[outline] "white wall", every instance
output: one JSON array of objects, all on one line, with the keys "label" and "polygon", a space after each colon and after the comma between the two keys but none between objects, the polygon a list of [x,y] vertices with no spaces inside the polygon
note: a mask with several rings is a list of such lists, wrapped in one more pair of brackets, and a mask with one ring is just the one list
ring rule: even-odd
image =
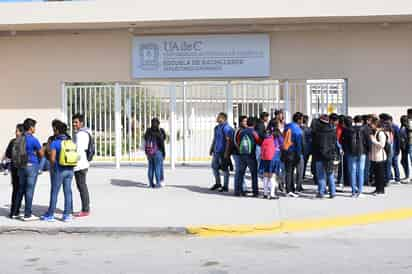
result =
[{"label": "white wall", "polygon": [[[62,81],[130,81],[131,55],[131,36],[125,31],[82,32],[78,35],[67,34],[27,35],[18,35],[14,37],[0,37],[0,117],[2,117],[2,132],[0,132],[0,148],[4,147],[12,135],[15,124],[28,116],[35,118],[39,121],[39,136],[44,140],[50,133],[49,124],[52,119],[61,117],[61,94],[60,85]],[[349,82],[349,109],[351,114],[388,111],[395,114],[397,120],[412,104],[411,96],[412,48],[412,29],[402,28],[375,29],[365,28],[361,24],[358,28],[339,32],[335,31],[275,32],[272,36],[272,79],[292,79],[348,78]]]}]

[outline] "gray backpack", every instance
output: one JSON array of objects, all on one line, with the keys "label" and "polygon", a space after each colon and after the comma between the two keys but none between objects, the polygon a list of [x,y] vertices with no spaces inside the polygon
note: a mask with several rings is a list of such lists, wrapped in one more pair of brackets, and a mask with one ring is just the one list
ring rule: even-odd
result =
[{"label": "gray backpack", "polygon": [[12,161],[13,165],[17,168],[23,168],[27,166],[28,162],[28,157],[26,147],[26,138],[23,134],[15,140],[12,151]]}]

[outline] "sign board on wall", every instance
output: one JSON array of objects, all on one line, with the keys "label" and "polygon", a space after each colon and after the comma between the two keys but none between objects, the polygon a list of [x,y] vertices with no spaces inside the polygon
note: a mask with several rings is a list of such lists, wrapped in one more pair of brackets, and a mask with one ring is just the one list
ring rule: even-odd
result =
[{"label": "sign board on wall", "polygon": [[270,42],[269,35],[263,34],[246,34],[244,35],[221,35],[181,36],[136,36],[133,38],[132,67],[132,76],[137,79],[148,78],[226,78],[231,77],[235,78],[248,77],[266,77],[270,76]]}]

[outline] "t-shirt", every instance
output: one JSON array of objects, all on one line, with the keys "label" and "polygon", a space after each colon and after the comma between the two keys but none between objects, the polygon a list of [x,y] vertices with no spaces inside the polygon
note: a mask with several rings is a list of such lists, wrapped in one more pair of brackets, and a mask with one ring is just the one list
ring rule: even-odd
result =
[{"label": "t-shirt", "polygon": [[37,152],[41,150],[42,147],[38,139],[31,134],[29,133],[25,133],[26,141],[26,150],[28,157],[28,163],[31,164],[39,164],[39,159],[37,155]]},{"label": "t-shirt", "polygon": [[50,148],[51,151],[55,150],[56,152],[56,157],[54,169],[59,171],[68,170],[73,170],[73,167],[71,167],[61,166],[59,163],[60,154],[61,150],[61,145],[63,140],[67,140],[69,138],[65,135],[60,135],[51,143]]},{"label": "t-shirt", "polygon": [[228,123],[224,123],[224,124],[217,125],[215,128],[214,137],[214,142],[215,140],[214,147],[214,152],[217,153],[224,153],[226,148],[227,138],[231,139],[234,133],[233,129]]},{"label": "t-shirt", "polygon": [[77,151],[80,157],[76,167],[73,169],[76,171],[84,170],[89,168],[90,165],[87,159],[86,151],[88,150],[91,135],[88,134],[89,130],[85,128],[82,128],[81,130],[76,133],[74,140],[77,146]]}]

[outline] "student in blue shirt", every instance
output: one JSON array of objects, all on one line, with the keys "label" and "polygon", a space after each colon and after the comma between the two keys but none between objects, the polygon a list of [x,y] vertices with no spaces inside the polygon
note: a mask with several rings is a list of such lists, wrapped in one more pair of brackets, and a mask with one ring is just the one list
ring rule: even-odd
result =
[{"label": "student in blue shirt", "polygon": [[51,186],[51,194],[49,208],[46,214],[41,217],[42,221],[54,222],[54,213],[55,213],[58,195],[63,184],[64,198],[64,204],[63,221],[66,222],[70,221],[72,218],[73,207],[72,192],[71,186],[74,175],[74,166],[63,166],[59,164],[60,155],[62,147],[62,142],[71,138],[67,133],[67,125],[61,121],[57,121],[53,127],[55,139],[50,145],[50,167],[53,171]]},{"label": "student in blue shirt", "polygon": [[18,168],[19,184],[19,190],[17,196],[17,204],[21,204],[23,197],[25,198],[25,205],[24,216],[23,221],[29,221],[38,219],[32,215],[32,205],[34,193],[38,175],[39,165],[39,161],[43,156],[44,153],[41,145],[37,138],[33,136],[36,130],[36,121],[32,119],[28,118],[23,122],[25,133],[24,133],[26,145],[27,161],[27,166]]},{"label": "student in blue shirt", "polygon": [[[230,157],[232,144],[232,140],[234,132],[233,128],[228,124],[227,119],[227,113],[219,113],[217,117],[217,121],[218,125],[214,128],[214,137],[210,151],[210,155],[213,157],[212,162],[212,168],[215,179],[215,184],[211,188],[211,190],[220,190],[220,192],[229,192],[229,173]],[[224,183],[223,188],[221,183],[220,170],[223,170],[224,176]]]}]

